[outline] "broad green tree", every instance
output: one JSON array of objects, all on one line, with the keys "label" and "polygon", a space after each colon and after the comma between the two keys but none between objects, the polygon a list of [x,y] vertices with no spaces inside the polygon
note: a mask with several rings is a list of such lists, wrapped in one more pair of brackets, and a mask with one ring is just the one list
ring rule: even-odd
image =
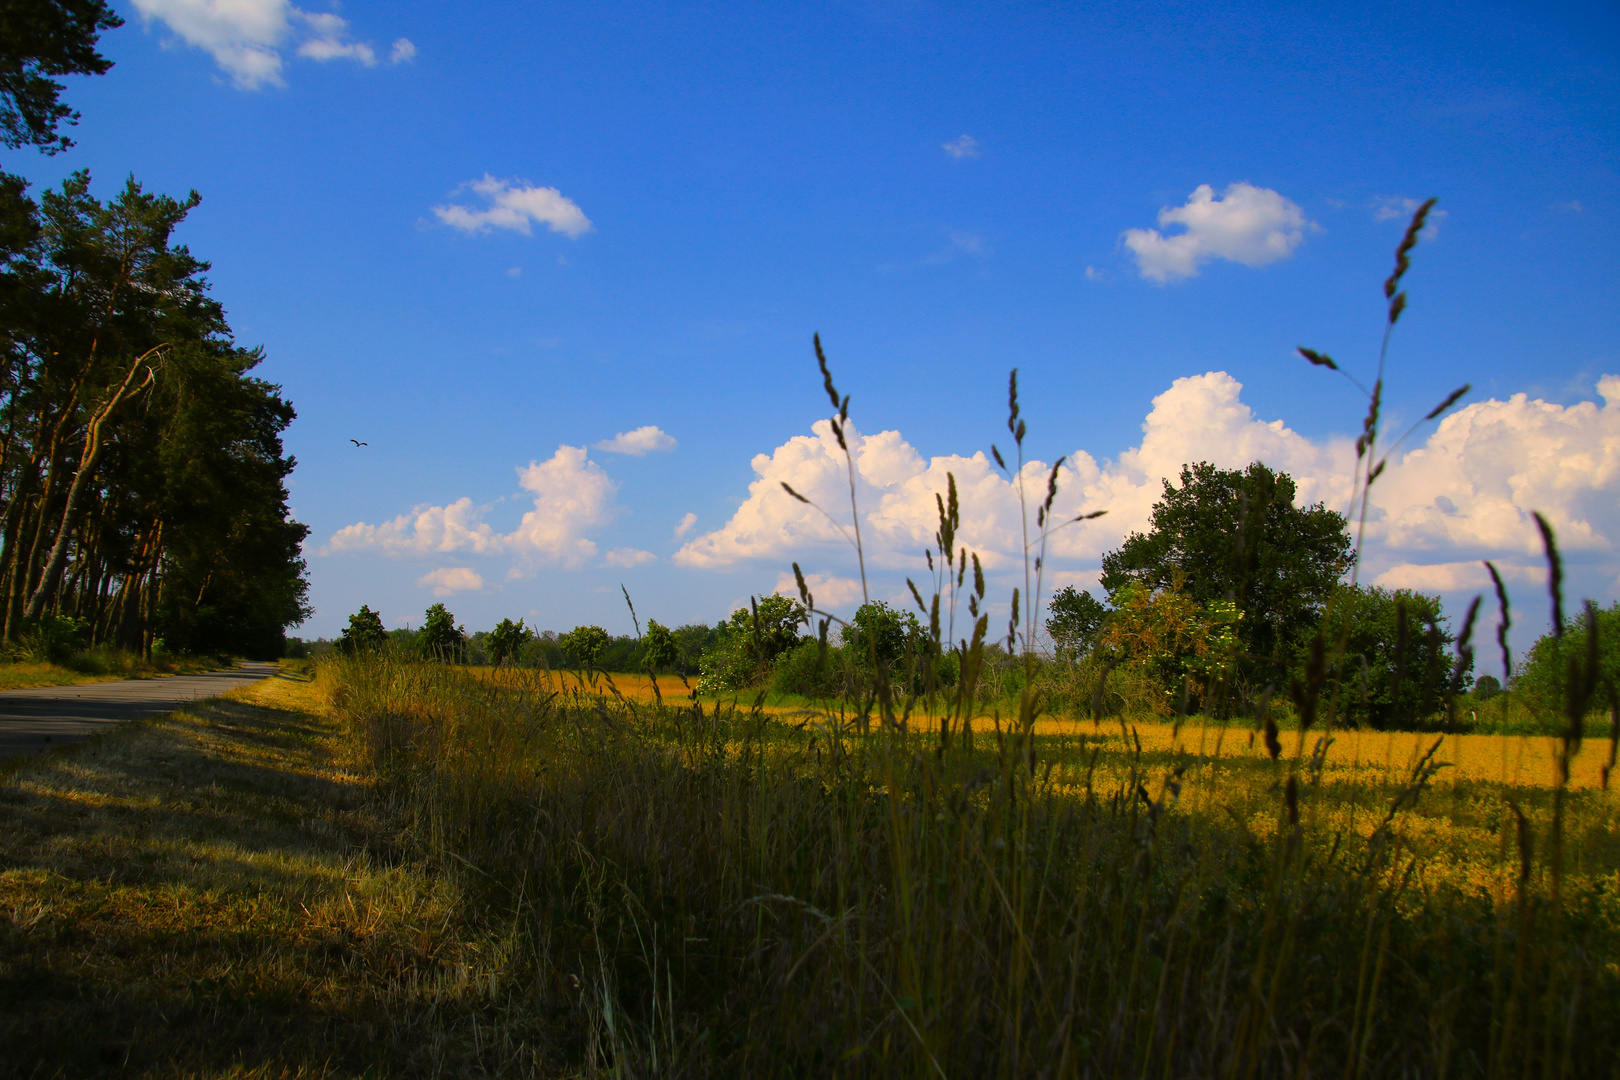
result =
[{"label": "broad green tree", "polygon": [[757,684],[769,675],[772,661],[799,643],[799,629],[809,621],[809,612],[796,600],[777,593],[753,601],[749,607],[735,610],[729,620],[720,624],[699,660],[700,688],[706,692],[720,692],[740,689]]},{"label": "broad green tree", "polygon": [[1342,698],[1339,715],[1346,723],[1384,729],[1430,725],[1443,705],[1458,663],[1450,648],[1454,637],[1441,610],[1440,597],[1402,589],[1393,591],[1375,586],[1344,587],[1332,602],[1334,625],[1327,628],[1329,645],[1342,636],[1346,643],[1342,667]]},{"label": "broad green tree", "polygon": [[581,625],[558,638],[558,644],[571,660],[580,667],[586,669],[593,668],[612,640],[610,636],[603,628],[593,625]]},{"label": "broad green tree", "polygon": [[1592,708],[1607,707],[1610,684],[1620,693],[1620,600],[1604,608],[1594,608],[1596,633],[1595,650],[1584,613],[1568,622],[1562,635],[1550,631],[1535,642],[1523,664],[1523,670],[1512,686],[1521,692],[1555,724],[1564,713],[1571,689],[1579,690],[1571,681],[1583,680],[1592,652],[1596,653],[1597,662],[1592,697],[1589,703]]},{"label": "broad green tree", "polygon": [[1153,593],[1165,589],[1180,574],[1187,596],[1202,606],[1218,600],[1234,603],[1243,616],[1237,632],[1249,671],[1261,679],[1281,678],[1301,642],[1314,632],[1330,594],[1354,561],[1354,549],[1344,516],[1321,505],[1295,506],[1297,489],[1293,479],[1256,461],[1243,470],[1221,470],[1205,462],[1183,467],[1178,485],[1166,480],[1160,500],[1153,507],[1149,532],[1130,534],[1121,548],[1104,555],[1100,582],[1112,599],[1133,582]]}]

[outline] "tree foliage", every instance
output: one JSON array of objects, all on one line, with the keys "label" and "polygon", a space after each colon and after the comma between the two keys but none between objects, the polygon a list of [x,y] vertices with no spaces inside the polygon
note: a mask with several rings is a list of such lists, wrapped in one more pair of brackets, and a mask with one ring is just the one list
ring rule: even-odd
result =
[{"label": "tree foliage", "polygon": [[809,621],[809,613],[798,601],[777,593],[757,600],[748,608],[736,609],[729,620],[719,625],[713,639],[701,656],[699,689],[705,692],[723,692],[755,685],[769,676],[772,661],[799,643],[799,628]]},{"label": "tree foliage", "polygon": [[35,145],[52,154],[74,144],[58,128],[76,124],[79,114],[60,101],[62,75],[103,74],[114,65],[96,50],[100,32],[123,25],[123,20],[102,0],[0,0],[0,142],[13,149],[26,145]]},{"label": "tree foliage", "polygon": [[612,638],[603,628],[593,625],[581,625],[558,638],[558,644],[571,660],[581,668],[594,668],[602,654],[612,642]]},{"label": "tree foliage", "polygon": [[[1608,687],[1620,688],[1620,600],[1605,608],[1591,607],[1591,627],[1585,617],[1572,621],[1562,634],[1548,632],[1532,646],[1513,688],[1525,693],[1545,715],[1555,716],[1563,713],[1571,680],[1581,675],[1595,652],[1596,661],[1595,694],[1591,702],[1594,708],[1608,705]],[[1595,641],[1590,637],[1593,627],[1596,631]]]},{"label": "tree foliage", "polygon": [[1089,591],[1076,591],[1073,586],[1066,586],[1054,594],[1048,602],[1048,617],[1045,623],[1046,630],[1060,659],[1073,660],[1090,652],[1109,615],[1109,608],[1092,597]]},{"label": "tree foliage", "polygon": [[1342,665],[1343,694],[1340,715],[1346,723],[1384,729],[1424,726],[1432,722],[1454,677],[1457,658],[1449,651],[1454,638],[1441,611],[1441,598],[1402,589],[1391,591],[1375,586],[1344,587],[1333,602],[1334,626],[1328,628],[1328,640],[1337,640],[1341,633],[1346,643]]},{"label": "tree foliage", "polygon": [[870,666],[874,663],[892,670],[903,662],[909,648],[915,650],[925,641],[924,633],[915,614],[908,610],[897,609],[882,601],[871,601],[860,606],[848,623],[841,628],[840,637],[857,662]]},{"label": "tree foliage", "polygon": [[89,628],[90,643],[107,642],[146,653],[159,638],[178,651],[279,655],[285,628],[308,615],[301,545],[308,529],[289,518],[285,480],[295,463],[284,453],[280,435],[296,415],[277,387],[250,376],[262,354],[235,345],[221,305],[209,295],[205,264],[169,238],[200,198],[193,192],[184,200],[148,193],[131,178],[111,202],[95,198],[82,171],[34,202],[14,177],[0,182],[0,634],[10,642],[47,615],[79,617]]},{"label": "tree foliage", "polygon": [[448,611],[443,603],[435,603],[425,611],[423,624],[417,635],[417,645],[425,658],[445,662],[459,662],[464,659],[466,636],[464,629],[457,626],[453,615]]},{"label": "tree foliage", "polygon": [[379,614],[363,604],[360,610],[349,617],[348,625],[341,635],[339,643],[341,650],[350,655],[356,655],[375,651],[382,648],[389,639]]},{"label": "tree foliage", "polygon": [[491,663],[498,666],[504,663],[517,660],[523,647],[527,644],[531,635],[525,627],[522,619],[515,622],[508,618],[504,618],[487,636],[486,643]]},{"label": "tree foliage", "polygon": [[1248,669],[1262,678],[1276,678],[1292,660],[1298,645],[1316,628],[1326,601],[1355,558],[1345,516],[1317,504],[1296,508],[1294,479],[1256,461],[1243,470],[1221,470],[1205,462],[1182,467],[1179,486],[1165,480],[1162,498],[1153,507],[1149,532],[1131,534],[1120,549],[1104,555],[1100,582],[1112,599],[1133,582],[1153,593],[1169,588],[1179,574],[1186,596],[1200,605],[1229,601],[1243,614],[1237,632]]},{"label": "tree foliage", "polygon": [[680,649],[673,632],[667,627],[655,620],[649,619],[646,632],[643,636],[641,644],[643,663],[648,670],[655,673],[675,666],[680,658]]}]

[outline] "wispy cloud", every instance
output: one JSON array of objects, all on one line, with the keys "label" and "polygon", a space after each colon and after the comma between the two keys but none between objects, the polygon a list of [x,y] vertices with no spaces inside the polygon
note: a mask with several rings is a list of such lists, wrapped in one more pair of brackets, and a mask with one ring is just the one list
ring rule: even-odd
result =
[{"label": "wispy cloud", "polygon": [[1257,267],[1288,258],[1303,241],[1306,232],[1317,228],[1297,205],[1275,191],[1240,182],[1229,185],[1218,198],[1210,185],[1200,185],[1182,206],[1161,208],[1157,220],[1161,229],[1181,225],[1186,231],[1165,236],[1157,229],[1127,229],[1122,235],[1123,243],[1135,254],[1142,277],[1161,283],[1196,275],[1201,264],[1217,258]]},{"label": "wispy cloud", "polygon": [[[297,56],[321,62],[348,60],[373,68],[379,61],[374,46],[351,37],[348,20],[332,12],[307,12],[284,0],[133,0],[136,8],[147,23],[159,21],[185,43],[207,51],[238,88],[251,90],[267,85],[284,85],[282,50],[290,45]],[[408,39],[398,38],[389,57],[394,64],[413,58],[416,50]]]},{"label": "wispy cloud", "polygon": [[634,568],[656,562],[658,557],[653,552],[626,547],[611,549],[604,557],[604,565],[609,567],[626,568]]},{"label": "wispy cloud", "polygon": [[[1372,200],[1371,206],[1374,220],[1379,223],[1396,220],[1408,222],[1422,203],[1422,200],[1404,196],[1379,196]],[[1424,238],[1433,239],[1438,233],[1440,223],[1449,215],[1444,208],[1433,208],[1427,216],[1427,224],[1423,232]]]},{"label": "wispy cloud", "polygon": [[980,157],[980,143],[970,135],[964,134],[955,139],[942,144],[942,149],[951,157],[957,160]]},{"label": "wispy cloud", "polygon": [[610,439],[594,443],[594,448],[607,452],[636,456],[644,456],[651,452],[671,452],[677,445],[677,441],[655,425],[646,425],[627,432],[622,432]]},{"label": "wispy cloud", "polygon": [[673,535],[675,539],[679,539],[683,538],[696,522],[697,518],[696,514],[691,512],[686,512],[674,528]]},{"label": "wispy cloud", "polygon": [[543,224],[553,231],[575,238],[591,231],[594,226],[579,207],[555,188],[535,186],[526,181],[501,179],[485,174],[482,178],[463,184],[457,191],[469,191],[483,198],[485,205],[479,208],[453,203],[434,207],[433,212],[443,223],[469,233],[481,233],[497,228],[532,235],[532,224]]}]

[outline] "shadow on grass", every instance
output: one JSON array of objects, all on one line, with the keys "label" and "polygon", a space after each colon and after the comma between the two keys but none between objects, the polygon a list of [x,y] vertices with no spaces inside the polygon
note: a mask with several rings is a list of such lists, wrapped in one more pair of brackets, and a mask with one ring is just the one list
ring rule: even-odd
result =
[{"label": "shadow on grass", "polygon": [[365,784],[335,759],[333,731],[317,716],[216,699],[160,722],[131,726],[92,742],[33,761],[0,781],[0,1045],[8,1076],[173,1075],[305,1075],[485,1071],[475,1042],[456,1035],[474,1008],[477,955],[461,937],[454,889],[405,857]]}]

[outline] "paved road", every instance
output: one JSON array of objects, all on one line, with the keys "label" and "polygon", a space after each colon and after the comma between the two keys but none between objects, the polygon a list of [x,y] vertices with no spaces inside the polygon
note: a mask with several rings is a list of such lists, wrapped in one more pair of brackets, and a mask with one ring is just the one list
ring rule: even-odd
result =
[{"label": "paved road", "polygon": [[0,758],[30,754],[108,730],[127,719],[170,712],[191,703],[273,675],[277,669],[274,663],[247,663],[239,668],[164,678],[114,681],[74,686],[0,691]]}]

